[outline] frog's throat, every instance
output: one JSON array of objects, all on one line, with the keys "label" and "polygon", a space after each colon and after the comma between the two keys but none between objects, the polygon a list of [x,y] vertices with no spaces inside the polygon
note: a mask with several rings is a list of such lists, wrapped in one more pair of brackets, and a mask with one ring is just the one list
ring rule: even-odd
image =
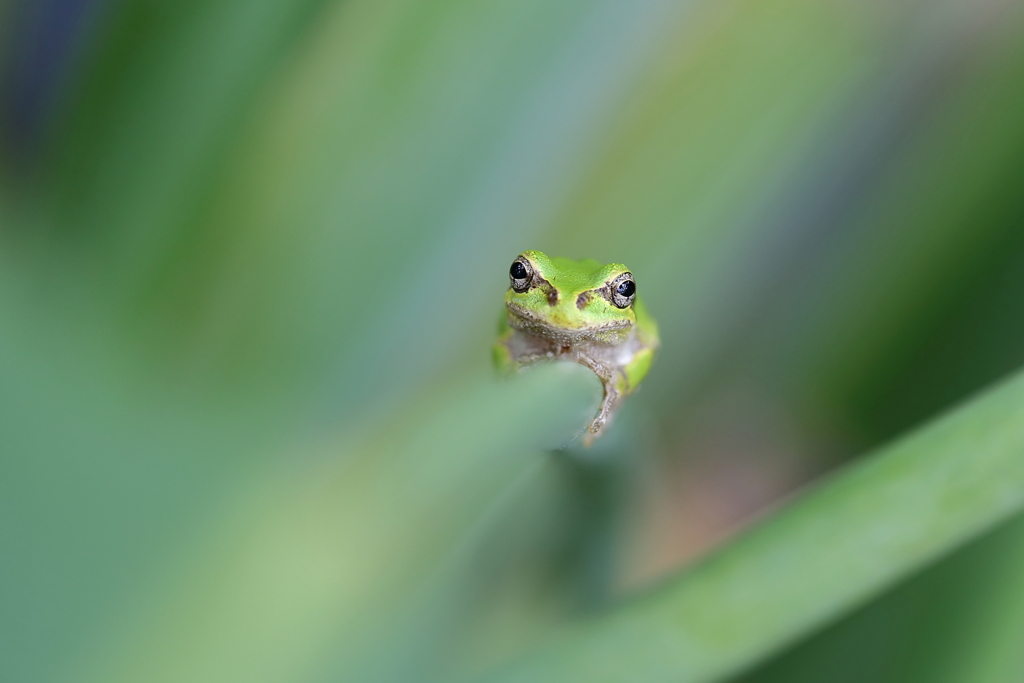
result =
[{"label": "frog's throat", "polygon": [[576,339],[590,339],[605,341],[602,337],[610,333],[628,330],[633,327],[633,322],[629,320],[610,321],[604,324],[575,328],[556,327],[516,303],[507,301],[508,321],[511,327],[543,338],[555,340]]}]

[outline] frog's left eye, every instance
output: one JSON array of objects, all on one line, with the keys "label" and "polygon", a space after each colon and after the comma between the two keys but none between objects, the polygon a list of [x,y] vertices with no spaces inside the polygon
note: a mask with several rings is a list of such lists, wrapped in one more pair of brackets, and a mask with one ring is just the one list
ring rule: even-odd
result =
[{"label": "frog's left eye", "polygon": [[627,272],[619,276],[611,285],[611,301],[616,307],[624,309],[632,305],[636,294],[636,287],[632,274]]},{"label": "frog's left eye", "polygon": [[533,276],[533,269],[528,260],[522,257],[518,257],[512,264],[509,271],[512,289],[519,293],[525,292],[529,289]]}]

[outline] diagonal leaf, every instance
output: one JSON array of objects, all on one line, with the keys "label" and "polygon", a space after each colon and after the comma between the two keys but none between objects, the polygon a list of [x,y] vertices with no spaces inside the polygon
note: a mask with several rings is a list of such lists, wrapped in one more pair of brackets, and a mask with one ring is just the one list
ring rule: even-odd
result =
[{"label": "diagonal leaf", "polygon": [[756,662],[821,624],[836,617],[920,567],[955,548],[1024,506],[1024,374],[1017,377],[867,458],[805,496],[678,579],[611,612],[589,620],[527,658],[499,672],[496,681],[613,680],[690,682],[719,680]]}]

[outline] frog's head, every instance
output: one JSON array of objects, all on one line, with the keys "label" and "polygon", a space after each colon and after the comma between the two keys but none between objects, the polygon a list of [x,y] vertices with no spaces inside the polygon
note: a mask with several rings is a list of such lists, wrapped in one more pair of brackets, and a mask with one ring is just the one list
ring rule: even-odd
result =
[{"label": "frog's head", "polygon": [[505,298],[509,324],[513,327],[545,338],[568,342],[583,338],[609,343],[617,343],[624,339],[637,320],[633,307],[637,288],[632,275],[623,264],[602,265],[592,260],[575,261],[561,258],[550,258],[540,251],[526,251],[514,260],[509,271],[510,287]]}]

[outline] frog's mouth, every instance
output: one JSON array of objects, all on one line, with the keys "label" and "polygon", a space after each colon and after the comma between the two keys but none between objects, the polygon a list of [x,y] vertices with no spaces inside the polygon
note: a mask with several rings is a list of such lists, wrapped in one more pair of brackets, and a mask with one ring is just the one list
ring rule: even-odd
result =
[{"label": "frog's mouth", "polygon": [[608,341],[603,338],[609,333],[628,330],[634,325],[631,320],[610,321],[600,325],[595,325],[576,328],[569,328],[554,326],[548,321],[516,303],[511,301],[506,301],[506,306],[509,313],[509,323],[513,328],[542,337],[564,339],[593,339],[597,341]]}]

